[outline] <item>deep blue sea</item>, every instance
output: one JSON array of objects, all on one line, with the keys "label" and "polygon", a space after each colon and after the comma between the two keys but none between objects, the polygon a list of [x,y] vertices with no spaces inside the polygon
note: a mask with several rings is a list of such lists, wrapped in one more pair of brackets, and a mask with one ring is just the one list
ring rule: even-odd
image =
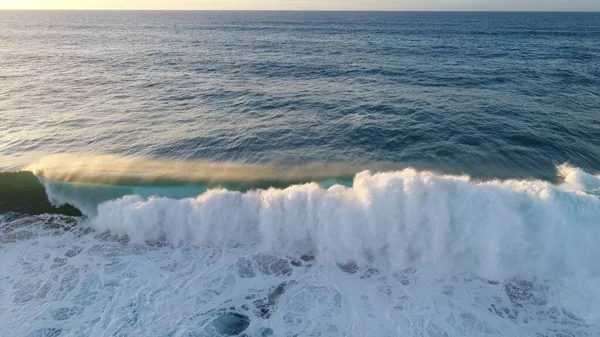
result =
[{"label": "deep blue sea", "polygon": [[244,336],[248,337],[285,336],[600,336],[600,102],[600,13],[372,12],[124,12],[0,11],[0,336],[90,336]]}]

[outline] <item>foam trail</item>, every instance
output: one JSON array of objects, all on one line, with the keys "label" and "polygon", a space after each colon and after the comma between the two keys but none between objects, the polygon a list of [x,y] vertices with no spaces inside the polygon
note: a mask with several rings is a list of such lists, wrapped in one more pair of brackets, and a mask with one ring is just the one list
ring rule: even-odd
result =
[{"label": "foam trail", "polygon": [[600,190],[600,177],[585,172],[579,168],[571,166],[567,164],[564,164],[557,167],[559,175],[564,178],[566,185],[580,190],[587,191],[596,191]]},{"label": "foam trail", "polygon": [[313,183],[280,189],[256,190],[243,193],[224,190],[210,190],[197,197],[179,200],[130,196],[100,204],[97,217],[90,220],[90,225],[97,230],[128,236],[134,241],[165,240],[169,242],[216,246],[253,246],[267,252],[281,254],[315,254],[319,259],[333,263],[355,262],[359,265],[376,265],[382,268],[399,268],[414,267],[439,273],[472,272],[486,277],[541,276],[545,277],[580,276],[599,276],[600,272],[596,259],[600,254],[600,198],[582,192],[565,190],[541,181],[515,181],[474,183],[467,177],[445,176],[408,169],[402,171],[373,174],[367,171],[357,174],[351,187],[337,186],[324,189]]}]

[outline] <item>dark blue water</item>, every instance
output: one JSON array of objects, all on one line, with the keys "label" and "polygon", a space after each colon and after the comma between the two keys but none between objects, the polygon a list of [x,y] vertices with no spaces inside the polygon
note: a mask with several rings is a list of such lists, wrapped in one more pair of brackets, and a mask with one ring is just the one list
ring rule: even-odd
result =
[{"label": "dark blue water", "polygon": [[7,169],[21,168],[47,154],[110,154],[159,158],[295,165],[317,162],[357,163],[388,162],[451,173],[466,173],[482,177],[555,179],[556,165],[567,162],[595,173],[600,167],[600,13],[577,13],[261,12],[1,12],[0,17],[0,165]]}]

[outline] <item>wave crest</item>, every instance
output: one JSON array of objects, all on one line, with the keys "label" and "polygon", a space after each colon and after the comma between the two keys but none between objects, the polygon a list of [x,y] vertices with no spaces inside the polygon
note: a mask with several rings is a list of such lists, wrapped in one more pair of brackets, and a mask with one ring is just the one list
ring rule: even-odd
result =
[{"label": "wave crest", "polygon": [[600,177],[590,174],[586,172],[579,168],[571,166],[568,164],[563,164],[557,167],[559,176],[563,177],[567,186],[580,190],[587,191],[591,191],[591,192],[600,190]]},{"label": "wave crest", "polygon": [[415,267],[436,272],[471,272],[490,277],[506,277],[527,275],[561,276],[577,274],[598,275],[600,271],[594,257],[600,256],[600,247],[596,244],[600,238],[600,199],[582,192],[564,190],[543,181],[496,181],[476,183],[465,176],[447,176],[407,169],[402,171],[381,173],[362,172],[356,175],[351,187],[337,185],[325,189],[314,183],[293,186],[283,189],[254,190],[243,193],[220,189],[210,190],[194,198],[181,199],[126,197],[101,204],[96,217],[90,220],[90,225],[97,230],[128,236],[134,241],[160,240],[176,244],[182,243],[215,246],[252,246],[266,252],[281,254],[313,254],[324,261],[395,268]]}]

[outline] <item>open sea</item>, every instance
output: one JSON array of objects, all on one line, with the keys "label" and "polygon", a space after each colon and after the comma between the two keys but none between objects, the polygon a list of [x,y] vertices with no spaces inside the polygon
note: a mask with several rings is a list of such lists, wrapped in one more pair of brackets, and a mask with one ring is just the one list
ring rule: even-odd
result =
[{"label": "open sea", "polygon": [[170,12],[0,11],[0,336],[53,337],[73,336],[244,337],[413,336],[435,337],[470,336],[600,337],[600,13],[372,12]]}]

